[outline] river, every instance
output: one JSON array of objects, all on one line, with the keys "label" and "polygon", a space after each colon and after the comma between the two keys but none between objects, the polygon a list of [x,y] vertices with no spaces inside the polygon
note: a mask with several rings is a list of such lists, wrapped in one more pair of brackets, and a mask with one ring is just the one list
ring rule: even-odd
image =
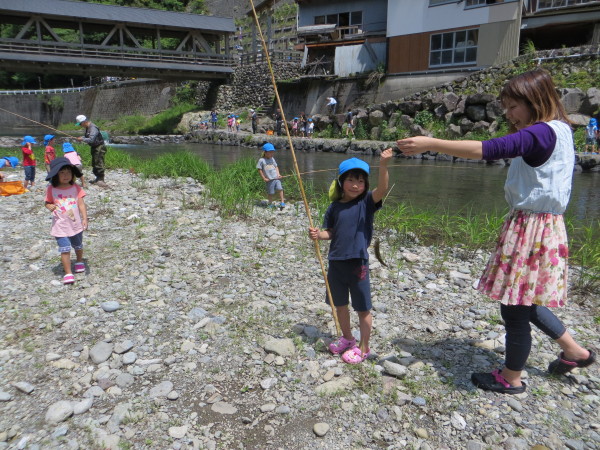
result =
[{"label": "river", "polygon": [[[419,209],[428,209],[455,214],[504,212],[508,209],[504,198],[503,187],[508,168],[474,163],[455,163],[394,158],[389,168],[391,192],[387,200],[393,202],[405,202]],[[241,158],[249,157],[257,160],[261,155],[260,149],[215,145],[186,143],[182,144],[116,145],[115,147],[141,158],[151,158],[163,153],[184,150],[188,150],[206,161],[212,166],[218,169]],[[600,173],[574,174],[572,196],[567,214],[584,221],[600,219]],[[318,152],[295,152],[300,172],[310,172],[303,175],[303,182],[312,182],[316,189],[324,191],[328,188],[335,174],[335,170],[325,171],[321,170],[337,168],[340,162],[352,155]],[[291,174],[293,170],[293,160],[290,150],[278,150],[275,155],[282,175]],[[356,155],[373,166],[378,164],[379,157]],[[376,185],[376,169],[372,169],[371,184]]]}]

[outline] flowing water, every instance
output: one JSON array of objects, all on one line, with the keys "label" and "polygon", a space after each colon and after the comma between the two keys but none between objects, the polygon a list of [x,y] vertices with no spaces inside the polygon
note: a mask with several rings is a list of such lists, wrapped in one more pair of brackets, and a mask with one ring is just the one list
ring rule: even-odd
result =
[{"label": "flowing water", "polygon": [[[413,160],[394,158],[389,167],[391,192],[387,201],[408,203],[418,209],[431,209],[452,214],[481,213],[501,213],[507,210],[503,189],[508,167],[488,166],[476,163],[459,163]],[[114,146],[139,158],[151,158],[164,153],[182,150],[187,150],[197,155],[217,169],[227,165],[239,159],[248,157],[257,160],[261,155],[261,150],[252,148],[187,143],[183,144],[121,145]],[[567,213],[581,220],[600,219],[600,173],[574,174],[573,181],[573,192]],[[317,152],[295,152],[300,172],[309,172],[302,176],[305,183],[312,182],[317,190],[326,192],[337,171],[325,169],[336,169],[340,162],[352,155]],[[293,159],[290,151],[280,149],[274,154],[282,175],[292,174],[293,170]],[[356,155],[373,166],[379,163],[379,157]],[[377,168],[372,168],[370,180],[373,187],[377,182]],[[285,189],[286,178],[283,183]]]}]

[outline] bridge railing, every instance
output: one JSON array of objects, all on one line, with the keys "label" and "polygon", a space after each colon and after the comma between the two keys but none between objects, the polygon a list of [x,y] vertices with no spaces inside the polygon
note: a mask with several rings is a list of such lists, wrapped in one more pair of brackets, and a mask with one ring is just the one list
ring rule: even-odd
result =
[{"label": "bridge railing", "polygon": [[0,91],[0,95],[25,95],[48,94],[55,94],[62,93],[79,92],[93,88],[93,86],[83,86],[85,87],[63,88],[51,89],[29,90],[18,90]]},{"label": "bridge railing", "polygon": [[[276,61],[295,62],[299,63],[302,61],[303,53],[296,51],[291,51],[271,50],[269,54],[271,61]],[[261,63],[266,63],[266,56],[261,52],[256,53],[245,53],[234,55],[234,62],[238,65]]]},{"label": "bridge railing", "polygon": [[120,46],[111,47],[89,44],[78,44],[58,42],[38,42],[4,38],[0,42],[0,51],[12,53],[66,57],[136,60],[154,62],[188,64],[203,64],[229,67],[233,65],[233,57],[227,55],[212,53],[204,53],[193,51],[181,51],[138,48]]}]

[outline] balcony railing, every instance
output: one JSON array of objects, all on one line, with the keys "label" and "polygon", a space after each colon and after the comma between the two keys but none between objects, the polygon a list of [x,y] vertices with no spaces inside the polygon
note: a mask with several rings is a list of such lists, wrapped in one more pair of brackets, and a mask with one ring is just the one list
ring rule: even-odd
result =
[{"label": "balcony railing", "polygon": [[537,11],[541,11],[553,9],[567,8],[591,4],[600,4],[600,0],[538,0],[537,5]]}]

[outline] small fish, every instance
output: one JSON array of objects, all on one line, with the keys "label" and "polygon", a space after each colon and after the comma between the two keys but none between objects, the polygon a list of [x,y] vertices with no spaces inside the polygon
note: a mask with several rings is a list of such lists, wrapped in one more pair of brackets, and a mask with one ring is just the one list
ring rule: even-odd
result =
[{"label": "small fish", "polygon": [[381,255],[380,246],[380,240],[378,237],[375,241],[374,245],[374,249],[375,255],[377,259],[383,266],[388,267],[386,263],[383,260]]}]

